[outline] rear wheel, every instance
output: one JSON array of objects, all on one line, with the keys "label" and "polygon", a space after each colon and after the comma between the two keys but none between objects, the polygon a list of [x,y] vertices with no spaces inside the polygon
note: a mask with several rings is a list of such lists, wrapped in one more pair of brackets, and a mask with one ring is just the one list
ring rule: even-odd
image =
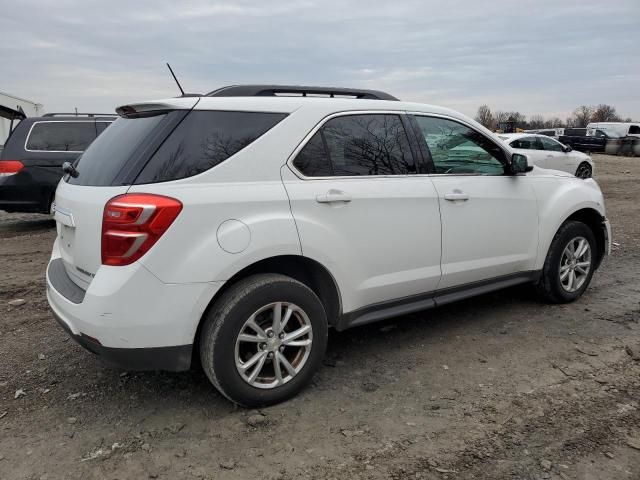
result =
[{"label": "rear wheel", "polygon": [[326,348],[328,327],[323,305],[313,291],[303,284],[289,277],[277,274],[258,274],[240,281],[223,294],[206,316],[200,339],[201,363],[206,374],[217,389],[233,402],[249,407],[269,405],[283,401],[297,394],[310,380],[320,365]]},{"label": "rear wheel", "polygon": [[557,232],[551,244],[543,269],[542,276],[536,287],[543,299],[552,303],[566,303],[574,301],[582,295],[588,286],[594,273],[597,255],[597,244],[593,233],[589,227],[582,222],[568,221]]},{"label": "rear wheel", "polygon": [[578,167],[575,174],[576,177],[584,179],[593,177],[592,176],[592,169],[591,165],[587,162],[582,162]]}]

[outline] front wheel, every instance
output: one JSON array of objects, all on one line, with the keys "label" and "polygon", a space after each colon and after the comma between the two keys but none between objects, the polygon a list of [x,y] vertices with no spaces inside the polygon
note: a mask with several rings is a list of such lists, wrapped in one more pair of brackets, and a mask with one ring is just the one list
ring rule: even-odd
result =
[{"label": "front wheel", "polygon": [[592,176],[592,169],[591,165],[587,162],[582,162],[578,167],[575,174],[576,177],[583,179],[591,178]]},{"label": "front wheel", "polygon": [[278,403],[295,395],[309,382],[321,363],[326,347],[328,330],[325,309],[315,293],[305,285],[287,276],[276,274],[258,274],[239,281],[223,294],[206,316],[200,339],[200,352],[203,369],[214,386],[230,400],[243,406],[256,407]]},{"label": "front wheel", "polygon": [[537,290],[543,299],[552,303],[569,303],[580,297],[589,285],[594,272],[597,256],[597,245],[593,232],[586,224],[576,221],[569,221],[562,225],[556,234],[549,249],[543,268],[542,276],[537,285]]}]

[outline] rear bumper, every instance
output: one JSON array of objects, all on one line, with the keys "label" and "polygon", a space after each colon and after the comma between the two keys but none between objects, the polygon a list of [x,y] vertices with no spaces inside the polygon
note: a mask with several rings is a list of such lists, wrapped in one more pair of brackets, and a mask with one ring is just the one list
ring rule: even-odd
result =
[{"label": "rear bumper", "polygon": [[53,316],[60,325],[76,342],[89,351],[99,356],[105,364],[115,368],[137,371],[155,370],[176,371],[183,371],[190,369],[192,354],[192,345],[150,348],[117,348],[105,347],[92,338],[84,334],[74,334],[70,327],[54,310]]},{"label": "rear bumper", "polygon": [[78,295],[59,278],[61,261],[57,256],[57,241],[54,247],[54,255],[47,269],[47,298],[54,317],[77,342],[87,349],[103,358],[107,364],[131,370],[153,370],[158,369],[175,371],[189,369],[192,347],[200,320],[211,299],[219,287],[219,283],[165,284],[138,263],[123,267],[100,267],[83,295]]}]

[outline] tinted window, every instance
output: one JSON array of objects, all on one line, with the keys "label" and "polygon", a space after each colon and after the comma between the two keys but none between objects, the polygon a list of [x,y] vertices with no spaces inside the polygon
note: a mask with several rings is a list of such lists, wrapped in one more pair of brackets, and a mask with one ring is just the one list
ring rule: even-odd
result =
[{"label": "tinted window", "polygon": [[634,126],[630,126],[629,129],[628,134],[635,135],[640,134],[640,126],[632,125]]},{"label": "tinted window", "polygon": [[330,163],[329,157],[326,150],[322,136],[322,132],[318,131],[307,143],[298,154],[293,162],[295,167],[306,176],[312,177],[317,176],[331,176],[333,173]]},{"label": "tinted window", "polygon": [[65,151],[80,152],[85,150],[96,137],[96,133],[95,126],[93,121],[85,122],[38,122],[34,123],[28,138],[26,146],[27,150],[38,151]]},{"label": "tinted window", "polygon": [[250,144],[286,117],[286,114],[270,113],[217,111],[192,111],[172,133],[154,155],[137,178],[135,184],[168,181],[192,176],[205,171],[221,163]]},{"label": "tinted window", "polygon": [[548,151],[562,152],[563,150],[562,145],[559,143],[547,137],[539,137],[538,139],[542,144],[543,150]]},{"label": "tinted window", "polygon": [[582,128],[568,128],[563,132],[568,136],[586,136],[587,130],[588,129]]},{"label": "tinted window", "polygon": [[478,132],[466,126],[454,121],[437,117],[415,116],[417,122],[426,142],[437,173],[464,174],[502,175],[504,171],[503,163],[504,159],[504,153],[500,147]]},{"label": "tinted window", "polygon": [[416,172],[416,167],[409,144],[408,138],[399,115],[375,114],[351,115],[339,117],[329,120],[321,130],[326,142],[334,176],[381,175],[404,175]]},{"label": "tinted window", "polygon": [[96,124],[96,129],[97,135],[99,135],[113,122],[97,121]]},{"label": "tinted window", "polygon": [[517,149],[533,149],[531,150],[541,149],[537,142],[536,137],[524,137],[515,140],[510,143],[510,146]]},{"label": "tinted window", "polygon": [[159,125],[167,115],[159,114],[140,118],[119,118],[97,138],[80,158],[76,166],[79,173],[78,178],[68,177],[67,181],[72,184],[101,186],[110,185],[135,151],[149,135],[151,131]]}]

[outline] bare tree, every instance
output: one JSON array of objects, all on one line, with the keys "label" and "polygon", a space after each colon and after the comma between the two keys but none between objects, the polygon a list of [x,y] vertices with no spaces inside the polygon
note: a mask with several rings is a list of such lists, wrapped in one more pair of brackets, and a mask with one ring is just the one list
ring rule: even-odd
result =
[{"label": "bare tree", "polygon": [[553,117],[547,121],[549,128],[559,128],[563,126],[564,122],[558,117]]},{"label": "bare tree", "polygon": [[576,121],[574,117],[567,117],[565,121],[565,127],[570,128],[576,127]]},{"label": "bare tree", "polygon": [[591,121],[596,122],[604,122],[619,121],[621,120],[616,111],[615,107],[609,105],[603,104],[599,104],[594,110]]},{"label": "bare tree", "polygon": [[529,127],[532,129],[539,129],[547,127],[547,123],[542,115],[532,115],[529,120]]},{"label": "bare tree", "polygon": [[632,123],[633,121],[631,117],[628,117],[624,119],[624,122],[627,123]]},{"label": "bare tree", "polygon": [[582,105],[575,109],[573,113],[574,122],[576,127],[586,127],[589,122],[590,122],[593,115],[594,111],[593,107]]},{"label": "bare tree", "polygon": [[490,109],[487,105],[483,105],[478,108],[477,114],[475,120],[482,125],[487,128],[493,130],[495,127],[495,120]]},{"label": "bare tree", "polygon": [[494,115],[494,119],[496,123],[507,121],[509,118],[509,112],[500,111],[496,111]]}]

